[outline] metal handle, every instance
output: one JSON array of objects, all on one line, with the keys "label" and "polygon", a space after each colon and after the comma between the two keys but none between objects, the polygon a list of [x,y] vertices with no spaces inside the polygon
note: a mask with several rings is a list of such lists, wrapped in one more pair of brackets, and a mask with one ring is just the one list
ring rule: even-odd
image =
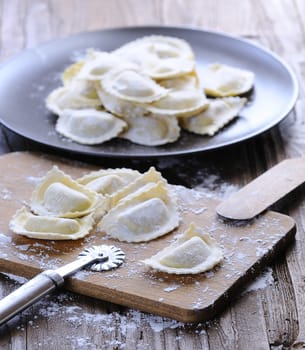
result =
[{"label": "metal handle", "polygon": [[48,270],[41,273],[4,298],[0,302],[0,325],[4,324],[7,321],[13,317],[18,313],[25,309],[53,290],[63,285],[64,281],[63,277],[53,270]]}]

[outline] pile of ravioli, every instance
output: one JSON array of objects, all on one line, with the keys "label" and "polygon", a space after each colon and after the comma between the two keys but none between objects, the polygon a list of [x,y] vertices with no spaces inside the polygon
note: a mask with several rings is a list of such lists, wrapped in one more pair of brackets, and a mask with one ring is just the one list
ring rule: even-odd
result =
[{"label": "pile of ravioli", "polygon": [[58,116],[55,128],[58,133],[78,143],[90,145],[100,144],[116,137],[127,139],[134,143],[149,146],[156,146],[174,142],[179,139],[181,128],[197,134],[212,136],[238,115],[247,102],[246,98],[240,96],[252,89],[254,82],[254,74],[247,70],[216,63],[206,66],[199,74],[196,68],[195,55],[190,45],[184,39],[155,35],[140,38],[124,45],[110,53],[89,49],[85,57],[67,68],[62,75],[62,85],[51,92],[46,99],[46,107]]},{"label": "pile of ravioli", "polygon": [[[177,202],[173,189],[162,176],[153,167],[143,174],[131,169],[104,169],[91,172],[76,180],[58,168],[55,165],[35,188],[28,204],[19,209],[10,221],[9,226],[11,230],[17,234],[24,235],[31,238],[55,240],[74,240],[82,238],[93,232],[104,234],[114,239],[131,243],[138,242],[146,242],[167,234],[179,226],[180,218]],[[187,230],[176,238],[174,242],[159,252],[143,261],[145,265],[160,271],[177,274],[198,273],[206,271],[212,268],[222,260],[223,256],[222,251],[214,239],[192,223]]]}]

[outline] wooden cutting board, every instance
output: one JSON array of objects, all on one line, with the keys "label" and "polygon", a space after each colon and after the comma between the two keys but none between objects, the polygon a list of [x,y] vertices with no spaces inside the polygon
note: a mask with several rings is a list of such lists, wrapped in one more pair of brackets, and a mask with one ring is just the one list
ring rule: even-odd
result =
[{"label": "wooden cutting board", "polygon": [[[118,269],[107,272],[92,272],[85,270],[80,271],[66,281],[65,288],[78,293],[186,322],[204,321],[212,318],[227,305],[233,296],[240,292],[243,284],[253,278],[275,255],[283,252],[289,242],[293,240],[295,233],[295,222],[288,216],[269,211],[245,225],[236,225],[224,222],[216,215],[215,208],[220,202],[207,197],[202,193],[179,186],[175,186],[179,201],[179,207],[182,219],[180,227],[173,232],[159,239],[146,243],[135,244],[118,242],[94,232],[84,239],[77,241],[52,241],[36,240],[16,235],[8,230],[8,223],[15,211],[28,201],[33,190],[38,182],[53,165],[57,165],[73,177],[78,177],[96,168],[91,166],[45,155],[18,152],[0,156],[0,201],[1,205],[0,218],[0,271],[30,278],[45,269],[55,269],[75,259],[85,247],[98,244],[114,244],[122,249],[126,254],[126,262]],[[220,244],[223,249],[225,257],[223,263],[213,270],[203,274],[177,276],[154,272],[146,268],[140,261],[151,256],[170,243],[175,235],[184,231],[190,222],[194,222],[212,235]]]}]

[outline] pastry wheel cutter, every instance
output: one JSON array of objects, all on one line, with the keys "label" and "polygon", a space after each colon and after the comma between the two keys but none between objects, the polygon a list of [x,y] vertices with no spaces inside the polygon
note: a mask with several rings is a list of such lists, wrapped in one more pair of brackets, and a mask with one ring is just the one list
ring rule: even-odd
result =
[{"label": "pastry wheel cutter", "polygon": [[118,267],[125,261],[125,255],[123,251],[115,246],[104,245],[90,247],[81,252],[76,260],[61,267],[54,270],[47,270],[39,274],[16,290],[4,298],[0,302],[0,325],[2,325],[17,314],[25,309],[53,290],[63,285],[66,277],[70,276],[82,268],[90,266],[90,270],[95,271],[107,271]]}]

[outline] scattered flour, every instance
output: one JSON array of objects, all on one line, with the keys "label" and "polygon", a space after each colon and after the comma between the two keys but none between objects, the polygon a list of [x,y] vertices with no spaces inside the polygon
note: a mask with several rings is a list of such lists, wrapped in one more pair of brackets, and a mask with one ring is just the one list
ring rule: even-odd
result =
[{"label": "scattered flour", "polygon": [[32,185],[36,186],[37,185],[42,181],[43,177],[44,176],[38,177],[32,176],[28,176],[26,179],[26,181]]},{"label": "scattered flour", "polygon": [[171,292],[179,288],[181,286],[177,284],[173,284],[173,285],[167,287],[163,289],[165,292]]},{"label": "scattered flour", "polygon": [[1,189],[0,194],[1,198],[4,200],[11,200],[12,198],[12,192],[9,190],[5,188],[3,189]]},{"label": "scattered flour", "polygon": [[26,278],[11,274],[7,273],[4,274],[12,281],[16,283],[14,284],[20,285],[25,283],[29,280],[27,279]]},{"label": "scattered flour", "polygon": [[[35,329],[39,328],[42,317],[55,326],[59,318],[64,320],[71,328],[71,333],[61,340],[65,347],[69,346],[73,349],[84,349],[97,350],[102,348],[107,349],[123,350],[128,344],[128,349],[132,349],[130,342],[134,342],[135,346],[138,345],[137,349],[150,350],[142,338],[141,331],[144,324],[146,329],[151,331],[154,337],[162,337],[162,332],[171,332],[178,345],[180,339],[179,331],[193,329],[194,336],[207,336],[206,331],[207,324],[203,323],[191,325],[180,322],[163,317],[144,313],[139,311],[130,309],[120,312],[114,311],[109,313],[105,310],[100,308],[97,303],[95,308],[89,307],[80,302],[81,296],[67,292],[47,296],[32,306],[31,311],[24,311],[23,315],[29,317],[28,322],[28,327]],[[45,335],[44,339],[31,345],[37,349],[54,348],[58,345],[58,341],[54,340],[54,334],[50,333]],[[6,274],[15,284],[19,285],[27,282],[27,280],[11,274]],[[91,328],[99,335],[95,337],[88,336],[81,329],[84,328]],[[25,332],[26,328],[23,323],[17,326],[19,331]],[[101,308],[103,304],[101,301]]]},{"label": "scattered flour", "polygon": [[268,267],[252,282],[246,286],[246,287],[242,294],[245,294],[249,292],[254,291],[261,290],[266,288],[269,286],[274,284],[274,280],[272,272],[273,272],[271,267]]},{"label": "scattered flour", "polygon": [[0,232],[0,244],[4,244],[5,245],[12,242],[12,238],[11,237],[6,235],[6,234]]},{"label": "scattered flour", "polygon": [[[200,192],[204,193],[206,197],[213,198],[226,198],[239,189],[239,187],[228,183],[223,181],[220,176],[216,173],[216,169],[206,170],[208,169],[202,169],[202,159],[184,159],[184,163],[182,165],[181,160],[177,159],[169,158],[161,158],[158,162],[158,169],[165,173],[169,170],[170,171],[174,168],[179,168],[179,172],[175,173],[175,177],[180,184],[184,184],[188,187]],[[194,169],[194,173],[190,176],[190,169]]]}]

